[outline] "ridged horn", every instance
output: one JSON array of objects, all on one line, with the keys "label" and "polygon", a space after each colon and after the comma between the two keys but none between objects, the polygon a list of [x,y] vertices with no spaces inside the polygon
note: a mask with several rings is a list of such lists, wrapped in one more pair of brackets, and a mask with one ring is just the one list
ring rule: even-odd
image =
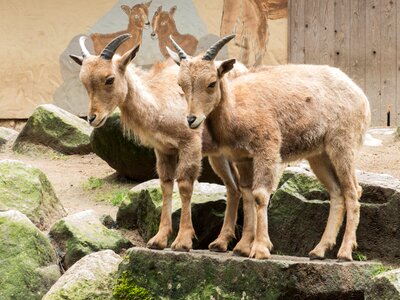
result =
[{"label": "ridged horn", "polygon": [[171,35],[169,37],[173,44],[175,48],[178,53],[179,57],[181,61],[184,60],[186,60],[188,56],[185,52],[174,40]]},{"label": "ridged horn", "polygon": [[218,53],[224,45],[234,38],[235,36],[235,34],[231,34],[231,35],[226,36],[221,39],[214,44],[207,50],[202,59],[205,60],[211,61],[214,60]]},{"label": "ridged horn", "polygon": [[131,34],[126,33],[126,34],[119,35],[119,36],[115,38],[105,46],[100,55],[100,57],[106,60],[111,60],[119,46],[124,42],[131,37]]},{"label": "ridged horn", "polygon": [[87,37],[83,36],[81,36],[79,40],[79,44],[81,49],[82,57],[85,58],[90,56],[91,55],[89,51],[88,50],[85,45],[85,40],[86,42]]}]

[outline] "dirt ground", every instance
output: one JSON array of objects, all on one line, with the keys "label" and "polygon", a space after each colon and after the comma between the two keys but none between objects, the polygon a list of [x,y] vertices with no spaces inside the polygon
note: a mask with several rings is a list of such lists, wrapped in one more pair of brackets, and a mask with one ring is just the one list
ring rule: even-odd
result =
[{"label": "dirt ground", "polygon": [[[109,201],[102,199],[111,191],[117,189],[126,192],[137,183],[120,178],[108,164],[94,154],[87,155],[53,156],[34,157],[13,153],[10,144],[0,150],[0,160],[5,159],[12,159],[19,160],[34,166],[40,169],[47,175],[53,186],[57,195],[67,211],[70,214],[89,209],[95,210],[99,215],[106,214],[110,215],[115,219],[117,211],[117,206],[112,205]],[[374,146],[364,145],[361,149],[356,163],[357,169],[372,172],[389,174],[400,179],[400,140],[394,138],[394,129],[371,129],[366,139],[366,143]],[[136,232],[125,232],[136,245],[142,245],[145,243]],[[101,187],[90,185],[90,177],[100,179],[102,183]]]}]

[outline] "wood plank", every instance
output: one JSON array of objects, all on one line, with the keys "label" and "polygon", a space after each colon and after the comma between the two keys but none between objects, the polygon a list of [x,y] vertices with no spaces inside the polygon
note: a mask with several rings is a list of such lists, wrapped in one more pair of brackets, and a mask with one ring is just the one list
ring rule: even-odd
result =
[{"label": "wood plank", "polygon": [[350,34],[350,77],[365,91],[365,32],[366,25],[365,21],[366,15],[366,4],[365,0],[352,0],[351,3]]},{"label": "wood plank", "polygon": [[391,114],[391,124],[395,125],[397,121],[396,90],[397,80],[396,76],[397,72],[396,67],[397,60],[396,49],[396,3],[392,0],[381,0],[381,45],[382,49],[381,56],[381,92],[383,109],[390,110]]},{"label": "wood plank", "polygon": [[318,0],[307,0],[305,3],[305,63],[310,64],[319,64],[320,60],[319,44],[319,40],[321,28],[319,23],[318,16],[320,1]]},{"label": "wood plank", "polygon": [[319,64],[325,64],[333,66],[334,64],[334,0],[319,1],[318,14],[317,20],[319,27],[319,39],[318,43],[319,59]]},{"label": "wood plank", "polygon": [[304,37],[305,33],[304,14],[304,8],[305,10],[304,1],[306,0],[290,0],[289,3],[289,57],[288,61],[291,63],[297,63],[301,64],[305,63],[304,57],[305,49],[305,42]]},{"label": "wood plank", "polygon": [[350,8],[350,0],[337,0],[334,4],[334,9],[335,35],[334,40],[335,46],[334,61],[334,65],[339,68],[344,72],[350,76],[350,17],[351,13]]},{"label": "wood plank", "polygon": [[380,40],[381,34],[380,30],[381,18],[381,0],[368,0],[366,8],[366,83],[365,92],[369,100],[371,109],[372,117],[371,124],[374,126],[384,126],[386,114],[382,111],[381,94],[381,72],[380,68],[381,60],[381,54],[384,50],[381,46]]}]

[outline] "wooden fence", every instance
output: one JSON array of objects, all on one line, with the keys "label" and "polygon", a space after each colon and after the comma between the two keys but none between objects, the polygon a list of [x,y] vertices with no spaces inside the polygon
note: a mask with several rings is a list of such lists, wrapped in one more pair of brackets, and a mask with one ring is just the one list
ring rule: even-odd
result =
[{"label": "wooden fence", "polygon": [[400,125],[400,0],[289,0],[289,62],[294,63],[326,64],[340,68],[352,78],[365,92],[369,99],[372,113],[372,126],[386,126],[390,114],[390,126]]}]

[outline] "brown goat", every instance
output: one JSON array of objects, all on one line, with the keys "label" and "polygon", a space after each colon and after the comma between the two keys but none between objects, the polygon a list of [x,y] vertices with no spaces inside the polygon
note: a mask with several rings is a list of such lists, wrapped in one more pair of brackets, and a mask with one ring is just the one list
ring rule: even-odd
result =
[{"label": "brown goat", "polygon": [[150,36],[154,39],[158,38],[160,51],[165,58],[169,58],[169,54],[166,49],[166,47],[172,48],[173,46],[169,38],[170,34],[175,40],[180,42],[184,50],[190,55],[194,55],[198,44],[198,40],[192,35],[188,34],[180,34],[177,29],[174,17],[177,7],[175,6],[172,7],[169,12],[165,11],[162,11],[162,6],[159,6],[152,19],[151,23],[153,30]]},{"label": "brown goat", "polygon": [[270,67],[265,71],[250,73],[228,82],[224,76],[235,65],[235,58],[216,63],[214,59],[218,52],[234,35],[222,39],[215,44],[202,56],[191,58],[176,44],[179,55],[171,55],[180,66],[180,70],[178,82],[185,94],[189,109],[187,118],[190,128],[197,129],[204,122],[214,141],[218,144],[219,152],[235,163],[238,168],[241,181],[239,185],[243,194],[252,192],[256,206],[255,236],[252,245],[250,242],[254,233],[253,228],[249,227],[250,237],[245,232],[243,238],[235,248],[237,253],[258,258],[269,258],[272,245],[268,233],[267,209],[270,196],[277,183],[278,171],[280,164],[307,158],[313,171],[329,192],[331,201],[329,216],[325,230],[320,242],[310,253],[310,257],[321,259],[325,257],[325,253],[335,245],[338,232],[347,211],[347,217],[345,233],[338,254],[339,260],[352,260],[352,251],[356,246],[356,231],[359,221],[361,188],[358,183],[355,173],[354,158],[356,150],[361,144],[370,122],[370,110],[368,101],[364,93],[351,79],[338,69],[327,66],[305,65],[285,65]]},{"label": "brown goat", "polygon": [[[130,37],[127,33],[116,38],[103,50],[99,56],[91,55],[87,50],[84,44],[85,39],[81,37],[80,41],[83,57],[71,55],[72,59],[82,66],[80,73],[80,78],[88,93],[90,101],[88,120],[93,127],[99,127],[103,125],[108,117],[118,105],[121,111],[121,121],[126,131],[131,132],[145,145],[155,149],[157,161],[157,170],[160,180],[163,201],[160,225],[158,233],[147,243],[148,247],[159,249],[165,248],[172,229],[171,213],[173,184],[176,176],[182,203],[182,211],[178,235],[172,245],[172,250],[191,250],[194,231],[191,219],[191,212],[190,203],[194,180],[199,176],[202,154],[208,154],[210,163],[216,173],[223,181],[227,189],[227,205],[224,223],[218,241],[225,241],[225,251],[228,242],[234,235],[240,193],[237,187],[237,175],[235,170],[223,156],[213,154],[215,147],[209,135],[201,130],[192,130],[188,127],[184,116],[187,109],[187,105],[180,87],[176,84],[179,68],[174,65],[164,68],[157,64],[154,73],[139,72],[128,64],[136,57],[139,45],[122,56],[113,55],[120,45]],[[235,77],[246,70],[237,70]]]},{"label": "brown goat", "polygon": [[132,35],[132,38],[121,46],[117,51],[118,54],[122,55],[135,46],[139,44],[140,45],[142,41],[142,34],[144,27],[151,25],[148,18],[149,12],[149,8],[152,1],[148,2],[134,5],[131,9],[128,5],[121,5],[121,9],[126,13],[129,18],[129,21],[127,29],[113,33],[104,34],[100,33],[94,33],[89,36],[92,40],[95,54],[99,55],[106,45],[115,38],[123,34],[128,33]]}]

